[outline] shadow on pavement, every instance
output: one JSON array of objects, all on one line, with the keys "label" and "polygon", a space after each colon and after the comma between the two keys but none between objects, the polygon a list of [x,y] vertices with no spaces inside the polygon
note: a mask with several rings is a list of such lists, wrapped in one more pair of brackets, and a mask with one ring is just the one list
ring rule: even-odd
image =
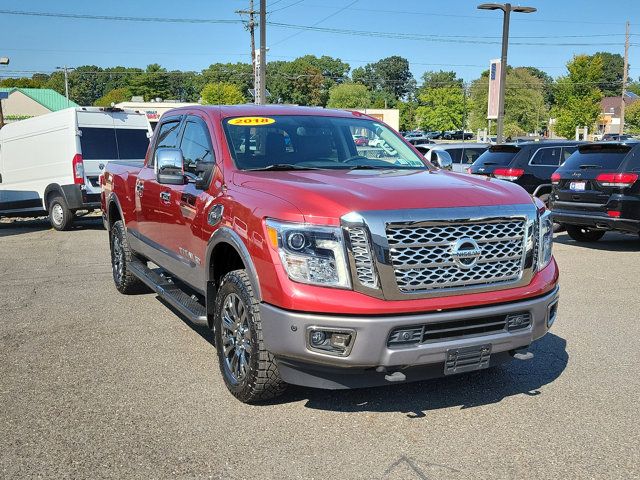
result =
[{"label": "shadow on pavement", "polygon": [[0,223],[0,238],[5,237],[19,235],[32,232],[52,230],[52,232],[61,234],[70,233],[77,229],[92,230],[104,230],[101,216],[89,216],[87,217],[80,217],[76,218],[69,232],[55,232],[50,223],[47,217],[10,219],[3,219]]},{"label": "shadow on pavement", "polygon": [[640,251],[640,238],[636,235],[613,232],[607,232],[602,239],[596,242],[578,242],[574,240],[566,234],[556,234],[554,237],[554,242],[560,244],[591,250],[595,250],[627,252],[633,252]]}]

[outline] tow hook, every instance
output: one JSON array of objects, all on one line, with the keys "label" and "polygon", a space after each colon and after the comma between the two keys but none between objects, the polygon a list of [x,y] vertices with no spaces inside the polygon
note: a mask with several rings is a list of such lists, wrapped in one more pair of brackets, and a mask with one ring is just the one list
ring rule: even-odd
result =
[{"label": "tow hook", "polygon": [[526,349],[529,347],[523,347],[525,348],[516,349],[512,350],[509,352],[513,358],[520,360],[529,360],[533,358],[534,358],[534,354]]},{"label": "tow hook", "polygon": [[[406,380],[406,375],[399,371],[384,375],[385,380],[393,383],[398,382],[402,382]],[[376,368],[376,372],[381,373],[385,373],[388,371],[386,366],[379,366]]]}]

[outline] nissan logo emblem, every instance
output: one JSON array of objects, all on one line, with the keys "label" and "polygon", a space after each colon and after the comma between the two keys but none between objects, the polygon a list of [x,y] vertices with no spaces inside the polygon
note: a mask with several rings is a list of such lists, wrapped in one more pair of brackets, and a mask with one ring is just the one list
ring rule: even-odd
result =
[{"label": "nissan logo emblem", "polygon": [[453,243],[451,247],[451,256],[456,264],[463,269],[470,269],[476,264],[478,259],[482,254],[482,250],[475,240],[468,238],[462,238]]}]

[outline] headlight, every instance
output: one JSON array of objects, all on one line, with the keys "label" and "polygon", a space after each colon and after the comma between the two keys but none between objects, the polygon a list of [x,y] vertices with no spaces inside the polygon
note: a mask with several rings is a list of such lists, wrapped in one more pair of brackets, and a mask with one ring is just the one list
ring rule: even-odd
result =
[{"label": "headlight", "polygon": [[349,278],[342,231],[340,227],[328,227],[305,224],[279,222],[268,218],[266,225],[269,240],[272,246],[278,250],[282,264],[290,279],[297,282],[339,288],[351,288],[351,283]]},{"label": "headlight", "polygon": [[550,263],[552,257],[553,235],[553,221],[551,215],[551,211],[545,210],[546,211],[539,216],[539,236],[538,243],[539,241],[538,256],[538,271],[540,271]]}]

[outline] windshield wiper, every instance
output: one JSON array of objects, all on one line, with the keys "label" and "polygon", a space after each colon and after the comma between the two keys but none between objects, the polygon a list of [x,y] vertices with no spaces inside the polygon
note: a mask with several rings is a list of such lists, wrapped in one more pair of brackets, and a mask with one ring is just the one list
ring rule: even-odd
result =
[{"label": "windshield wiper", "polygon": [[583,164],[578,167],[581,169],[601,169],[602,167],[601,165],[593,164]]},{"label": "windshield wiper", "polygon": [[257,168],[247,169],[244,171],[277,171],[300,170],[322,170],[319,168],[315,167],[292,164],[280,163],[282,164],[274,164],[263,167]]}]

